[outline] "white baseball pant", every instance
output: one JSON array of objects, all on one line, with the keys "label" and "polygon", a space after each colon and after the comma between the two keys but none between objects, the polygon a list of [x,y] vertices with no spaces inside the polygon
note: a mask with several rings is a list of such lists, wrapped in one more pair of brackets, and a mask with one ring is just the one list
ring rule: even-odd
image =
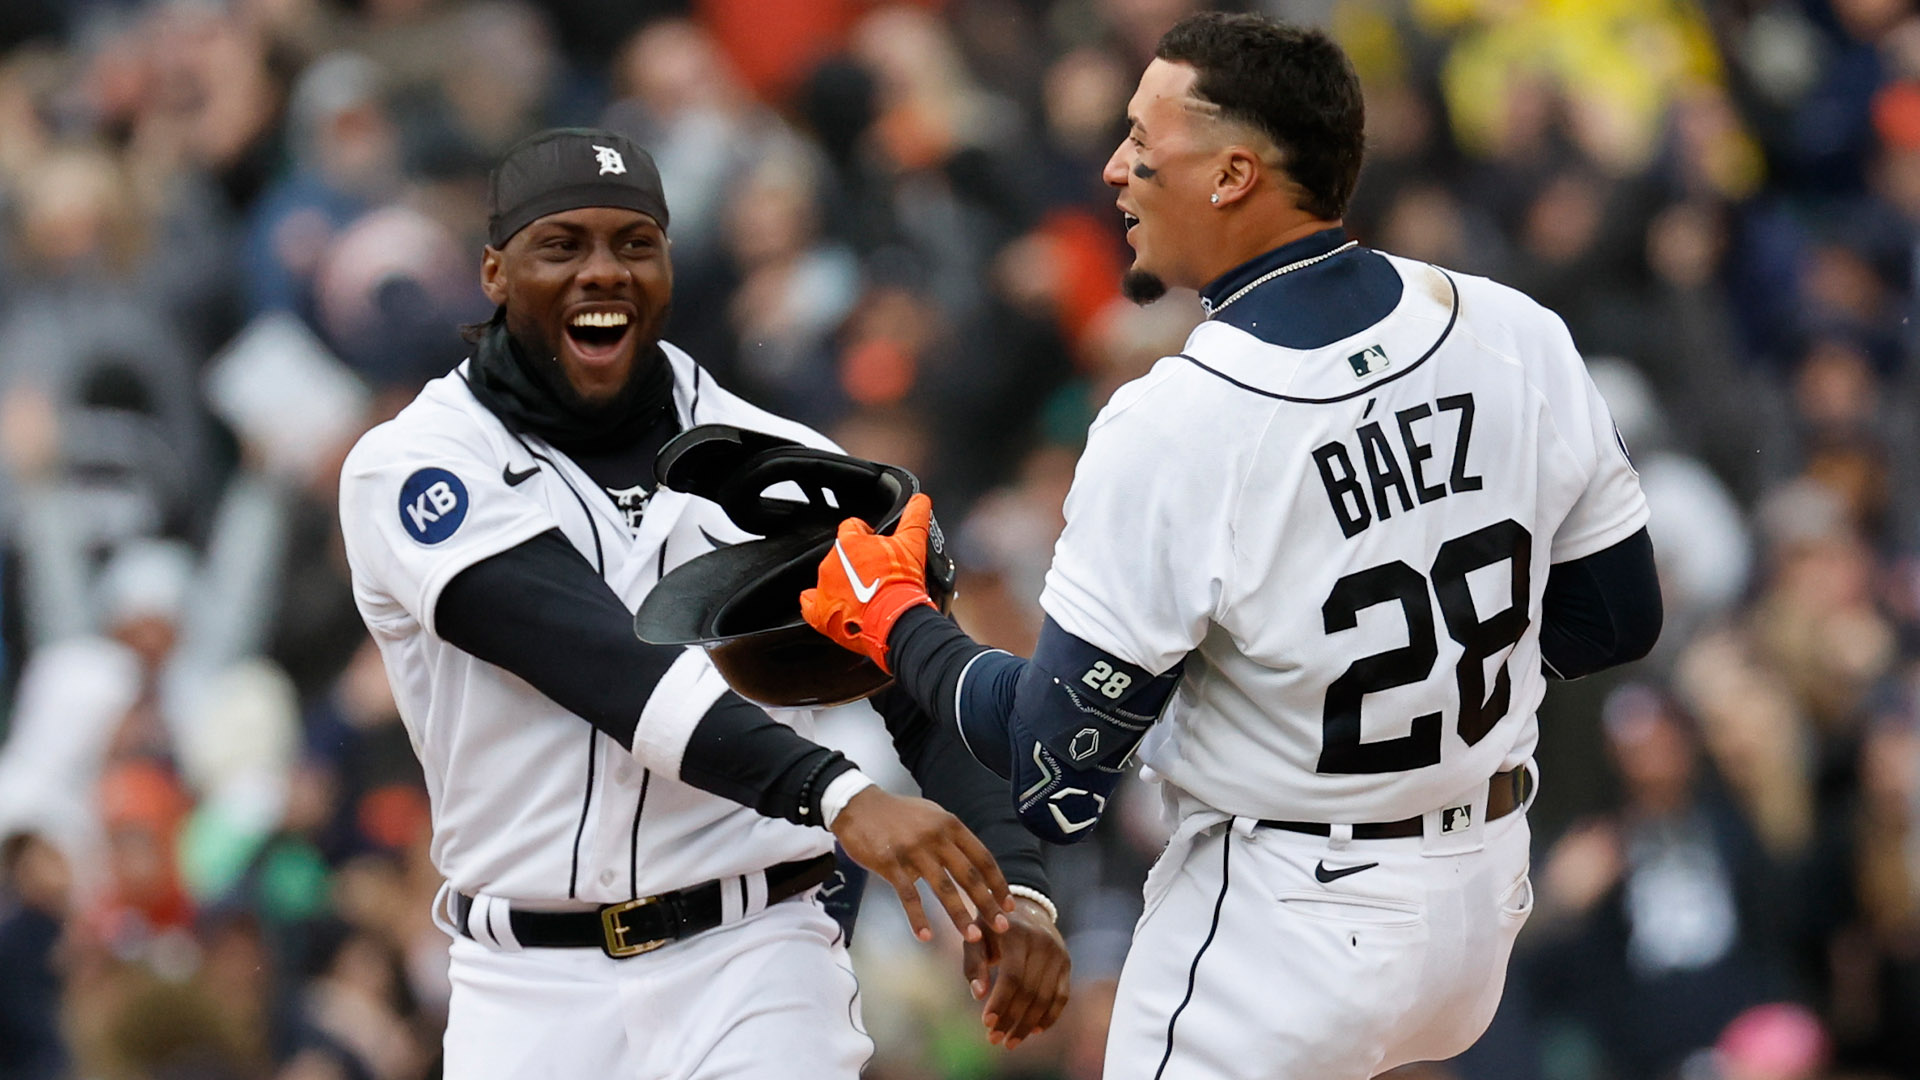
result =
[{"label": "white baseball pant", "polygon": [[1430,822],[1426,837],[1346,841],[1274,829],[1241,817],[1178,833],[1148,879],[1146,905],[1121,976],[1107,1046],[1104,1080],[1364,1080],[1406,1062],[1448,1058],[1468,1048],[1489,1025],[1501,995],[1512,944],[1532,908],[1526,814],[1519,810],[1461,836],[1438,838]]},{"label": "white baseball pant", "polygon": [[499,951],[462,936],[452,944],[450,1015],[444,1039],[445,1076],[471,1080],[790,1080],[795,1077],[854,1080],[874,1048],[861,1023],[858,987],[838,925],[811,896],[772,904],[765,911],[640,956],[615,960],[592,948],[545,948]]}]

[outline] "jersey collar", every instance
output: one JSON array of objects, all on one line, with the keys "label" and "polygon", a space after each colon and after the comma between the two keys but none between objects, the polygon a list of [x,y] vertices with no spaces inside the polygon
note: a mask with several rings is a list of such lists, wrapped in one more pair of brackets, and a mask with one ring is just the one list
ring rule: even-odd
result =
[{"label": "jersey collar", "polygon": [[1309,352],[1363,333],[1393,313],[1405,294],[1405,281],[1384,255],[1358,246],[1337,226],[1279,247],[1245,263],[1209,284],[1203,294],[1210,321],[1233,327],[1273,346]]},{"label": "jersey collar", "polygon": [[1233,268],[1200,289],[1200,295],[1209,310],[1214,309],[1235,292],[1270,271],[1285,265],[1333,252],[1350,239],[1343,227],[1336,226],[1315,233],[1273,249]]}]

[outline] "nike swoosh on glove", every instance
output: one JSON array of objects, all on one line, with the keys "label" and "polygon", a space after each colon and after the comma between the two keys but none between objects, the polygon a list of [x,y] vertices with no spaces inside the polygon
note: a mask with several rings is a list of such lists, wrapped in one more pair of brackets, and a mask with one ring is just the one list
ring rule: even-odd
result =
[{"label": "nike swoosh on glove", "polygon": [[835,544],[820,564],[816,588],[806,590],[799,596],[802,616],[808,624],[841,646],[870,658],[889,674],[887,637],[898,618],[911,607],[932,603],[926,587],[926,563],[932,510],[930,497],[922,493],[911,497],[893,534],[880,535],[862,519],[850,518],[840,524]]}]

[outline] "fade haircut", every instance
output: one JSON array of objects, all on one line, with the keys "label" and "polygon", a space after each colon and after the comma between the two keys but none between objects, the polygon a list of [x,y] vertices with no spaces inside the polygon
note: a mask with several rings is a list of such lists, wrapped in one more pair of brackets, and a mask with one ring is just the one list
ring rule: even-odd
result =
[{"label": "fade haircut", "polygon": [[1219,109],[1221,118],[1246,125],[1268,136],[1280,151],[1287,174],[1304,191],[1299,207],[1319,218],[1331,221],[1343,217],[1355,186],[1364,153],[1364,103],[1358,79],[1345,52],[1322,31],[1281,23],[1261,15],[1208,12],[1185,17],[1159,40],[1155,56],[1164,61],[1189,65],[1198,71],[1193,93]]}]

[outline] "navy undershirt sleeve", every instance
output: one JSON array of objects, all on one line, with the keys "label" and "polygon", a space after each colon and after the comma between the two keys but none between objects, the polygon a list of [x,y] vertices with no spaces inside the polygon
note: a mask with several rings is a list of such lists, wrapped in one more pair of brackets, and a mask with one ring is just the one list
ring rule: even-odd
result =
[{"label": "navy undershirt sleeve", "polygon": [[919,605],[901,615],[888,635],[889,659],[898,687],[945,728],[959,729],[958,703],[955,691],[968,664],[982,655],[993,673],[984,680],[993,688],[981,704],[1004,720],[1011,712],[1013,701],[1013,680],[1026,661],[978,644],[948,618],[929,605]]},{"label": "navy undershirt sleeve", "polygon": [[1038,839],[1021,826],[1009,807],[1006,784],[972,758],[958,740],[953,724],[934,720],[897,682],[869,700],[884,720],[899,757],[921,788],[922,794],[954,815],[975,834],[994,857],[1009,882],[1047,893],[1049,888]]},{"label": "navy undershirt sleeve", "polygon": [[1626,539],[1595,554],[1551,566],[1543,599],[1541,646],[1543,668],[1549,676],[1564,679],[1577,678],[1644,657],[1657,641],[1663,621],[1663,610],[1652,546],[1646,528]]},{"label": "navy undershirt sleeve", "polygon": [[[435,628],[441,638],[476,657],[519,676],[542,693],[630,750],[640,715],[659,680],[684,649],[643,643],[632,632],[632,614],[571,544],[555,529],[472,565],[447,584],[436,607]],[[730,691],[711,707],[693,731],[683,754],[680,779],[698,788],[796,823],[818,824],[817,799],[828,781],[853,766],[836,752],[809,741]]]}]

